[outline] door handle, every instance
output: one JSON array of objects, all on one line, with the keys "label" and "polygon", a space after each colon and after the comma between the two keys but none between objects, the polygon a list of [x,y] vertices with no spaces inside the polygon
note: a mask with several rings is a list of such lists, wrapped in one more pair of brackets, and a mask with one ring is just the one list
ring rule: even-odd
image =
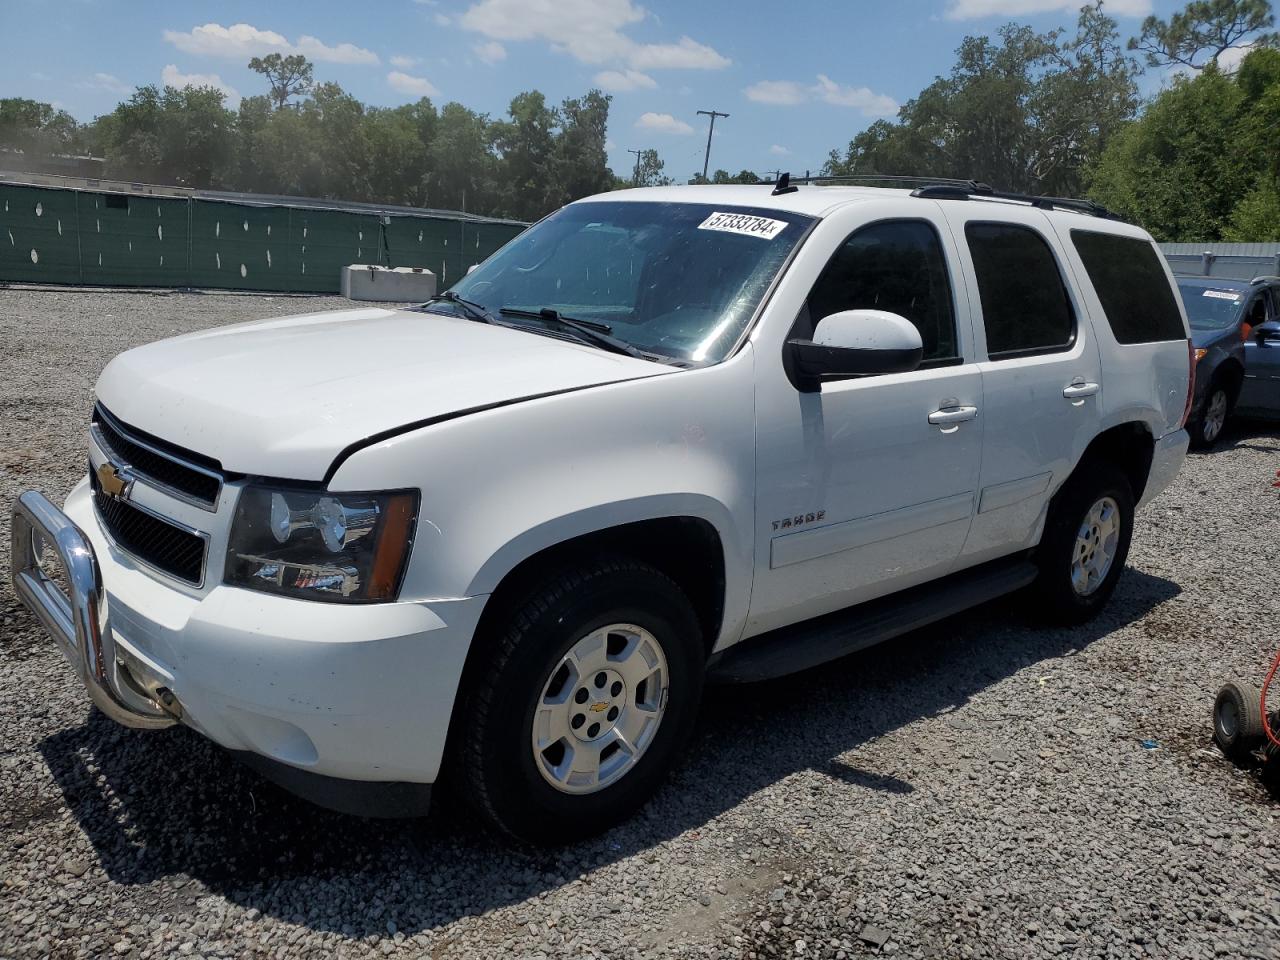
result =
[{"label": "door handle", "polygon": [[979,409],[975,406],[950,406],[935,411],[929,414],[928,420],[931,425],[948,426],[975,419]]},{"label": "door handle", "polygon": [[1096,395],[1101,388],[1097,382],[1086,382],[1082,378],[1078,378],[1063,389],[1063,397],[1070,400],[1077,401],[1087,397]]}]

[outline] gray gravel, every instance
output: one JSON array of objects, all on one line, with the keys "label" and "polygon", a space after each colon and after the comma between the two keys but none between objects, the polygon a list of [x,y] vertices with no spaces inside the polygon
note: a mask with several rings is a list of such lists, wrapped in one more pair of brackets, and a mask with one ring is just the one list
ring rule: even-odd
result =
[{"label": "gray gravel", "polygon": [[[1208,742],[1211,697],[1224,677],[1258,678],[1280,635],[1273,569],[1280,556],[1280,504],[1268,481],[1280,464],[1280,439],[1262,425],[1237,425],[1213,454],[1192,456],[1176,484],[1140,517],[1129,568],[1103,618],[1079,630],[1041,630],[1011,601],[1002,601],[816,672],[770,684],[710,691],[690,755],[641,816],[595,841],[551,853],[507,849],[479,835],[463,813],[444,808],[424,822],[368,822],[320,811],[272,787],[187,730],[128,732],[97,716],[6,583],[0,588],[0,957],[439,957],[572,956],[855,957],[880,952],[912,957],[1280,957],[1280,808],[1251,775],[1225,764]],[[0,290],[0,510],[25,486],[61,497],[83,471],[84,427],[96,372],[119,350],[163,336],[232,320],[346,306],[340,300]]]}]

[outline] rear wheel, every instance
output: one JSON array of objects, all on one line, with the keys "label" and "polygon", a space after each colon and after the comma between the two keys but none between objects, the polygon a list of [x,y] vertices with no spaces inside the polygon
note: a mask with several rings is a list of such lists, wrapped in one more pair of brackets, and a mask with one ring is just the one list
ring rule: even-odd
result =
[{"label": "rear wheel", "polygon": [[626,558],[595,561],[549,580],[509,617],[477,667],[454,723],[461,786],[491,826],[516,839],[539,843],[563,843],[591,835],[627,817],[653,794],[690,735],[700,699],[704,662],[701,631],[693,608],[677,585],[655,568]]},{"label": "rear wheel", "polygon": [[1227,757],[1237,762],[1247,759],[1251,753],[1261,745],[1264,739],[1264,733],[1261,711],[1261,692],[1251,685],[1232,681],[1224,685],[1217,694],[1214,705],[1214,740]]},{"label": "rear wheel", "polygon": [[1034,587],[1041,613],[1056,621],[1075,624],[1091,618],[1108,602],[1125,564],[1132,534],[1134,499],[1127,478],[1115,465],[1101,459],[1083,462],[1055,496],[1051,504],[1042,540],[1035,557],[1040,571]]}]

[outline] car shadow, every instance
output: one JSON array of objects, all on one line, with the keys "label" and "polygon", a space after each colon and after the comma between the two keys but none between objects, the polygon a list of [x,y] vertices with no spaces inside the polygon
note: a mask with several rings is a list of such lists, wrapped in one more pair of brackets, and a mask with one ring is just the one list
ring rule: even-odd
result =
[{"label": "car shadow", "polygon": [[761,789],[801,770],[815,770],[847,785],[848,790],[906,794],[915,787],[892,773],[861,769],[847,760],[849,752],[918,720],[957,709],[985,688],[1034,663],[1077,651],[1142,616],[1180,592],[1172,581],[1129,568],[1107,609],[1091,624],[1069,629],[1045,629],[1029,622],[1017,597],[1005,598],[814,670],[766,683],[708,688],[692,748],[660,792],[636,817],[593,840],[556,850],[516,849],[491,839],[447,802],[424,820],[379,822],[331,813],[294,798],[242,766],[220,749],[184,727],[144,733],[120,728],[94,710],[83,724],[48,737],[37,746],[110,880],[130,886],[164,880],[180,893],[167,910],[178,914],[209,893],[308,928],[356,937],[418,932],[534,897],[596,869],[704,825]]},{"label": "car shadow", "polygon": [[1258,419],[1235,416],[1228,420],[1218,441],[1211,448],[1191,451],[1195,455],[1210,456],[1215,453],[1235,449],[1248,449],[1270,452],[1276,452],[1275,443],[1264,442],[1280,440],[1280,421]]}]

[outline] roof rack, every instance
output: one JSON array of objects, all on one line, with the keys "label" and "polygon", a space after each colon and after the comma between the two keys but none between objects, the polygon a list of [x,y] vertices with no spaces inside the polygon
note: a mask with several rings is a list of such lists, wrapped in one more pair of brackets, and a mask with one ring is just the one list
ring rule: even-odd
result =
[{"label": "roof rack", "polygon": [[1122,217],[1098,203],[1087,199],[1037,195],[995,190],[987,184],[971,181],[961,184],[946,183],[918,188],[912,192],[912,196],[933,199],[968,200],[977,199],[997,199],[1025,203],[1043,210],[1060,209],[1122,222]]},{"label": "roof rack", "polygon": [[1249,282],[1254,285],[1266,282],[1280,282],[1280,276],[1270,275],[1260,275],[1255,277]]},{"label": "roof rack", "polygon": [[1112,220],[1123,221],[1122,217],[1094,201],[1086,199],[1036,195],[996,190],[988,184],[970,179],[869,174],[865,175],[789,178],[788,184],[815,184],[884,183],[915,187],[911,195],[920,198],[957,200],[996,199],[1025,203],[1043,210],[1061,209]]}]

